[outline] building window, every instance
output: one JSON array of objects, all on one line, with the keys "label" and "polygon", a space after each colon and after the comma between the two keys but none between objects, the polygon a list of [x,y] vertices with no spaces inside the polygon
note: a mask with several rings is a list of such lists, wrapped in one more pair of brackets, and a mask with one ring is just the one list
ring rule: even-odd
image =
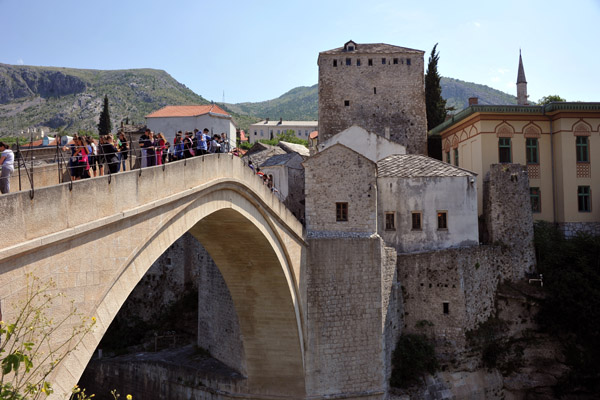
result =
[{"label": "building window", "polygon": [[373,65],[373,60],[372,59],[368,59],[368,65],[371,66]]},{"label": "building window", "polygon": [[341,222],[348,221],[348,203],[346,202],[339,202],[337,203],[336,204],[336,221]]},{"label": "building window", "polygon": [[280,134],[280,130],[277,130],[277,134],[279,135]]},{"label": "building window", "polygon": [[349,66],[351,65],[351,58],[346,58],[346,65]]},{"label": "building window", "polygon": [[577,136],[576,139],[576,161],[579,162],[589,162],[589,150],[588,137],[586,136]]},{"label": "building window", "polygon": [[397,65],[398,63],[398,58],[393,58],[393,64]]},{"label": "building window", "polygon": [[450,164],[451,162],[450,155],[450,151],[447,151],[446,154],[446,162]]},{"label": "building window", "polygon": [[527,164],[539,164],[539,160],[538,139],[536,138],[527,138],[526,141],[526,160]]},{"label": "building window", "polygon": [[337,60],[333,60],[333,67],[337,67]]},{"label": "building window", "polygon": [[591,212],[591,201],[590,186],[578,186],[578,211],[581,212]]},{"label": "building window", "polygon": [[254,135],[257,136],[257,131],[254,131]]},{"label": "building window", "polygon": [[386,58],[382,58],[382,65],[385,65],[386,63]]},{"label": "building window", "polygon": [[531,187],[530,189],[530,193],[531,207],[532,213],[540,213],[541,211],[541,198],[540,189],[537,187]]},{"label": "building window", "polygon": [[454,151],[454,164],[455,166],[459,166],[459,153],[458,148],[455,148]]},{"label": "building window", "polygon": [[305,130],[305,135],[308,136],[309,132],[308,130]]},{"label": "building window", "polygon": [[511,139],[509,138],[499,138],[499,162],[502,163],[511,163]]},{"label": "building window", "polygon": [[437,214],[438,226],[438,230],[446,230],[447,228],[447,211],[438,211]]},{"label": "building window", "polygon": [[443,314],[449,314],[449,302],[443,302]]},{"label": "building window", "polygon": [[409,58],[406,59],[406,64],[409,65],[411,65],[411,59]]},{"label": "building window", "polygon": [[260,131],[260,136],[263,136],[263,130]]},{"label": "building window", "polygon": [[359,59],[357,59],[356,65],[359,66],[361,66],[361,60]]},{"label": "building window", "polygon": [[411,216],[412,224],[412,230],[421,230],[422,228],[422,216],[421,212],[412,212]]},{"label": "building window", "polygon": [[350,105],[350,101],[349,100],[345,100],[344,102],[344,106],[348,107]]},{"label": "building window", "polygon": [[376,87],[373,88],[373,93],[376,94],[377,94]]},{"label": "building window", "polygon": [[349,51],[354,51],[354,46],[348,46],[347,49]]},{"label": "building window", "polygon": [[385,215],[385,230],[395,230],[395,213],[393,212],[386,212]]}]

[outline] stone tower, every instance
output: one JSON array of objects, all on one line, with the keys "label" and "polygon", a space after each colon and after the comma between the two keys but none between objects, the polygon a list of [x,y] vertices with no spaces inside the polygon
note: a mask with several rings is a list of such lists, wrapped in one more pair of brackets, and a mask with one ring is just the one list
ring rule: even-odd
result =
[{"label": "stone tower", "polygon": [[424,84],[424,51],[385,44],[358,44],[350,40],[342,47],[320,53],[318,58],[319,72],[319,141],[322,142],[353,125],[357,125],[369,131],[397,142],[405,146],[409,154],[426,154],[427,135]]},{"label": "stone tower", "polygon": [[519,61],[517,81],[517,101],[518,105],[529,105],[527,91],[527,82],[525,76],[523,64],[521,54],[521,50],[519,56]]}]

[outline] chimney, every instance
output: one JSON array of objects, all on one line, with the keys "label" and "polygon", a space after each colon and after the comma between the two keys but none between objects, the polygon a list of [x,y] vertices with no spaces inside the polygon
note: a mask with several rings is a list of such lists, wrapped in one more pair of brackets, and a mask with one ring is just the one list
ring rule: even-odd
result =
[{"label": "chimney", "polygon": [[468,100],[468,102],[469,106],[476,105],[478,105],[478,97],[470,97]]},{"label": "chimney", "polygon": [[269,122],[269,118],[266,118],[265,124],[268,124]]},{"label": "chimney", "polygon": [[282,119],[281,116],[278,124],[279,125],[283,124],[282,123]]}]

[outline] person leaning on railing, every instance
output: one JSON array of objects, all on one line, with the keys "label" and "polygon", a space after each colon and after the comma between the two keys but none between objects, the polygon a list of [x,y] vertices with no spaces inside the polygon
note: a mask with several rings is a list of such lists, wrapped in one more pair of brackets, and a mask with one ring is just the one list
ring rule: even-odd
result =
[{"label": "person leaning on railing", "polygon": [[0,175],[0,193],[5,194],[10,193],[10,177],[14,169],[14,154],[13,152],[6,143],[0,141],[0,165],[2,168]]},{"label": "person leaning on railing", "polygon": [[127,140],[123,132],[121,131],[118,136],[118,140],[117,143],[119,151],[121,165],[121,169],[122,171],[126,171],[126,161],[128,157],[128,152],[129,150]]},{"label": "person leaning on railing", "polygon": [[118,149],[114,146],[112,133],[104,136],[104,142],[101,146],[110,172],[112,174],[119,172],[120,162],[118,156]]}]

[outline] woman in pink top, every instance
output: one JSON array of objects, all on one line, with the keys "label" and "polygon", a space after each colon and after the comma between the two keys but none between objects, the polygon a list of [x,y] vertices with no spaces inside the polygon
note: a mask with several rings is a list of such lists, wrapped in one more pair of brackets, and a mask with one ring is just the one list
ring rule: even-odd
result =
[{"label": "woman in pink top", "polygon": [[157,134],[157,138],[155,142],[156,158],[156,165],[162,165],[162,156],[164,151],[166,147],[166,140],[162,132]]}]

